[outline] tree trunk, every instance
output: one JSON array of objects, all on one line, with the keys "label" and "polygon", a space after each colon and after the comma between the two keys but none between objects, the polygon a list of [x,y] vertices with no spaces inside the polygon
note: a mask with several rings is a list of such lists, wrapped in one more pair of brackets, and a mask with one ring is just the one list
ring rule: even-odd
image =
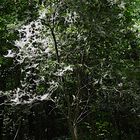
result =
[{"label": "tree trunk", "polygon": [[68,119],[68,123],[71,135],[72,139],[73,140],[78,140],[77,130],[77,126],[74,126],[71,121],[72,120]]},{"label": "tree trunk", "polygon": [[77,127],[75,126],[73,126],[72,139],[74,140],[78,140],[77,131]]}]

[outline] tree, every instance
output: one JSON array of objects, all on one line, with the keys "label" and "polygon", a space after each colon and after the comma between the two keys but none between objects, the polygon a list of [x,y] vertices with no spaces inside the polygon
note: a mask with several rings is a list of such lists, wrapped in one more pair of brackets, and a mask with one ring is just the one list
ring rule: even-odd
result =
[{"label": "tree", "polygon": [[[135,10],[133,6],[135,5],[134,1],[126,1],[122,0],[118,1],[113,0],[89,1],[91,0],[83,1],[79,0],[75,1],[66,0],[68,1],[51,1],[39,2],[42,4],[39,8],[39,14],[27,21],[22,26],[18,28],[19,34],[19,39],[14,42],[17,47],[16,52],[9,50],[9,53],[4,57],[14,56],[14,62],[19,65],[21,70],[20,85],[17,85],[12,93],[12,100],[16,103],[30,103],[35,99],[43,100],[47,98],[53,99],[60,111],[64,114],[67,119],[69,129],[71,134],[72,140],[85,139],[85,137],[81,134],[83,130],[81,126],[83,121],[90,130],[92,136],[98,139],[103,138],[112,137],[111,134],[119,139],[123,139],[127,124],[121,125],[123,118],[129,111],[131,119],[131,110],[138,108],[138,89],[139,91],[138,81],[133,71],[139,65],[138,61],[139,59],[136,54],[139,50],[137,34],[133,27],[134,23]],[[133,81],[129,75],[129,73],[134,74]],[[89,116],[95,118],[91,123]],[[31,2],[26,2],[22,7],[26,6]],[[113,128],[113,124],[116,127],[115,130],[108,130]],[[105,114],[107,109],[107,115]]]}]

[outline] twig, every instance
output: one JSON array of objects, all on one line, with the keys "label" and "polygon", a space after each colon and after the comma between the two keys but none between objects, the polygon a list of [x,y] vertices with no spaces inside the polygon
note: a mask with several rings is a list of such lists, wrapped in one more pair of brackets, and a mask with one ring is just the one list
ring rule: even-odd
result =
[{"label": "twig", "polygon": [[[20,123],[16,132],[15,136],[13,140],[16,140],[17,137],[20,129],[21,127],[21,121],[23,120],[20,120]],[[19,118],[22,119],[22,118],[23,117]]]}]

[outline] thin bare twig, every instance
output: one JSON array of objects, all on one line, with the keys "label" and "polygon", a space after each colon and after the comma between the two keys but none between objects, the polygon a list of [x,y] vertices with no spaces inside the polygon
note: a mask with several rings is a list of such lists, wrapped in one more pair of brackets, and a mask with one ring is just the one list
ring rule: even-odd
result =
[{"label": "thin bare twig", "polygon": [[20,120],[20,122],[17,130],[15,136],[13,140],[16,140],[17,137],[21,127],[21,122],[22,122],[21,118],[22,120],[22,116],[19,120]]}]

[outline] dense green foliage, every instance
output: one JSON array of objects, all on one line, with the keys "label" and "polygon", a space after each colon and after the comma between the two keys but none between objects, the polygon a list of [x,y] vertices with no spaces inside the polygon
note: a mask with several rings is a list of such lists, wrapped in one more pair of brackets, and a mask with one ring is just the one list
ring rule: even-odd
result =
[{"label": "dense green foliage", "polygon": [[[6,140],[46,140],[64,139],[81,140],[107,140],[126,140],[124,139],[137,140],[140,138],[140,83],[140,46],[139,35],[140,25],[139,17],[140,13],[139,8],[139,0],[55,0],[6,0],[1,0],[0,11],[0,91],[1,96],[0,101],[0,120],[1,126],[0,138]],[[14,52],[12,57],[6,57],[10,51]],[[6,104],[1,104],[3,96]]]}]

